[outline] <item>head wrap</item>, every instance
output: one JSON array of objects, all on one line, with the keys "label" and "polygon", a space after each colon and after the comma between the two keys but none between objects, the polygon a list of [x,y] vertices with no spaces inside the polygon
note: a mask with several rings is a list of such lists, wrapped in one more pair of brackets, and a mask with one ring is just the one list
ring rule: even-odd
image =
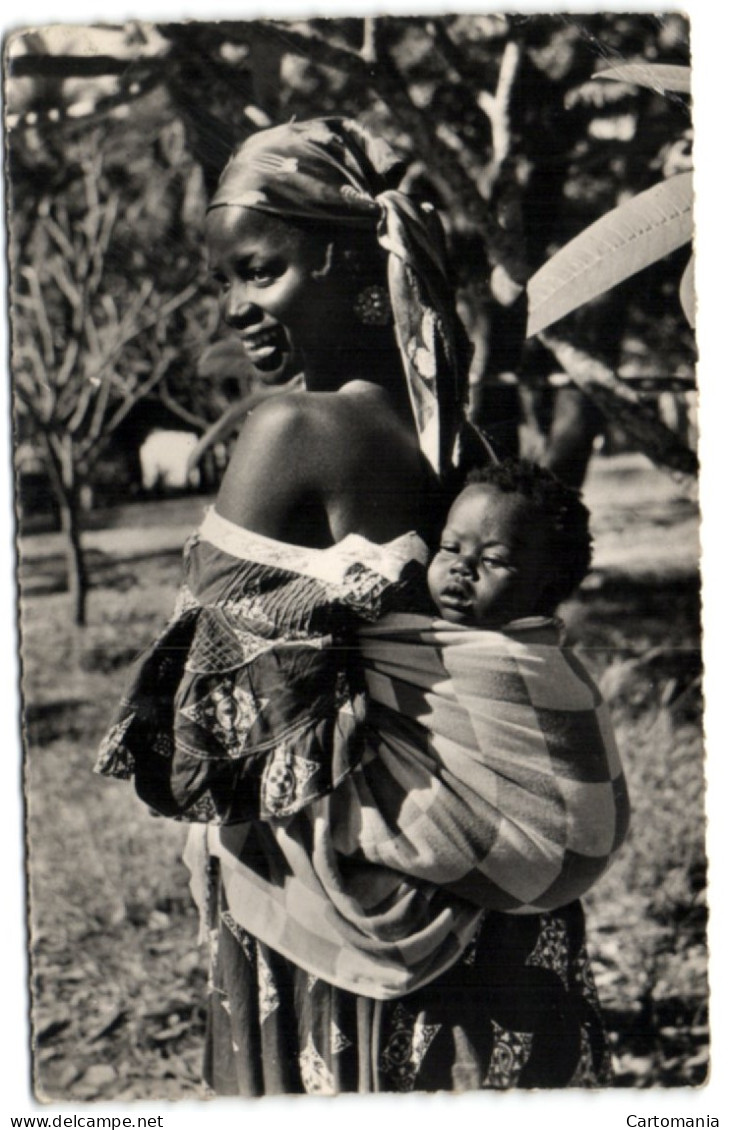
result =
[{"label": "head wrap", "polygon": [[447,276],[443,231],[433,205],[416,201],[395,188],[405,166],[385,141],[370,134],[355,122],[337,117],[290,123],[264,130],[248,138],[233,155],[224,171],[208,210],[229,205],[244,206],[285,218],[372,228],[379,244],[387,253],[387,279],[395,329],[420,447],[438,475],[443,475],[453,464],[455,447],[464,415],[470,346],[455,310],[453,292]]}]

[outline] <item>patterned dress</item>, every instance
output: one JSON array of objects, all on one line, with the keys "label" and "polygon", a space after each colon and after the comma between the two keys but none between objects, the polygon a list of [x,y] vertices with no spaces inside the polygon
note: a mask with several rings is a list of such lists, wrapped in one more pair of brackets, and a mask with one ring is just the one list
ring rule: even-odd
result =
[{"label": "patterned dress", "polygon": [[211,971],[204,1075],[207,1082],[217,1095],[312,1094],[527,1088],[596,1087],[611,1083],[610,1057],[585,944],[585,924],[580,902],[547,914],[523,916],[488,913],[470,947],[453,967],[430,984],[400,999],[381,1002],[346,992],[304,972],[243,930],[227,911],[222,888],[211,935]]}]

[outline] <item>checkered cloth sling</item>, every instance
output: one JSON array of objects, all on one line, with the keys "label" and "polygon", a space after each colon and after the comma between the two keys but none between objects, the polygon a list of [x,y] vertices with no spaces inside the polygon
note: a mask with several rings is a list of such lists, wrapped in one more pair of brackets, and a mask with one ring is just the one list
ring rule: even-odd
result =
[{"label": "checkered cloth sling", "polygon": [[360,768],[337,794],[337,803],[359,804],[358,836],[345,844],[351,853],[444,885],[487,908],[523,912],[552,909],[584,894],[608,866],[626,836],[629,812],[627,788],[608,712],[594,683],[571,649],[560,646],[560,623],[539,618],[516,621],[499,631],[473,629],[419,616],[392,615],[358,632],[370,703],[368,752]]},{"label": "checkered cloth sling", "polygon": [[133,777],[141,797],[159,813],[196,824],[186,852],[197,900],[204,904],[208,861],[218,857],[230,919],[308,971],[340,987],[379,999],[400,996],[436,978],[465,951],[486,911],[533,912],[563,905],[586,891],[607,867],[625,834],[628,814],[625,785],[606,714],[595,687],[571,653],[561,648],[553,622],[519,623],[503,633],[476,631],[386,609],[409,604],[408,585],[400,587],[409,568],[423,569],[423,545],[411,535],[383,548],[356,537],[324,551],[289,546],[243,531],[211,512],[186,549],[186,578],[174,617],[136,665],[127,694],[101,747],[97,770],[109,776]]},{"label": "checkered cloth sling", "polygon": [[212,829],[208,849],[219,858],[232,919],[305,969],[344,988],[381,999],[402,995],[426,984],[454,962],[470,940],[485,910],[531,913],[558,908],[583,895],[609,866],[627,833],[629,810],[626,785],[607,713],[595,685],[571,651],[560,647],[558,625],[549,619],[516,622],[503,632],[467,629],[420,616],[390,615],[358,632],[368,691],[365,753],[359,765],[332,791],[285,821],[260,826]]}]

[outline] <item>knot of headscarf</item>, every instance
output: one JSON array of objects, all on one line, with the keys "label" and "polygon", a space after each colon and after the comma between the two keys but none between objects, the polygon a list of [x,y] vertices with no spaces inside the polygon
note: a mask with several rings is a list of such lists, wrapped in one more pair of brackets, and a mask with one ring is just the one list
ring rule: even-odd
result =
[{"label": "knot of headscarf", "polygon": [[464,419],[469,353],[467,340],[455,309],[453,292],[448,280],[443,233],[436,211],[429,203],[420,203],[397,189],[404,165],[383,139],[375,137],[351,119],[328,118],[287,124],[260,131],[242,144],[226,166],[209,209],[231,205],[248,207],[282,217],[349,226],[371,226],[381,247],[387,252],[387,279],[396,337],[421,450],[440,477],[452,467],[458,434]]}]

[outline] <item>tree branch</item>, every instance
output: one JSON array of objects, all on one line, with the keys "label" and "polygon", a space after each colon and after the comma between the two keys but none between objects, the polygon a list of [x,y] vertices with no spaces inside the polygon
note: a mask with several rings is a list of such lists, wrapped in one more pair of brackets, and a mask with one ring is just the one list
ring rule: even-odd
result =
[{"label": "tree branch", "polygon": [[56,405],[56,394],[48,378],[45,363],[36,343],[31,337],[23,342],[15,342],[12,349],[13,369],[14,380],[18,380],[22,372],[21,366],[24,359],[29,362],[34,374],[34,382],[28,389],[28,395],[32,397],[34,401],[40,401],[43,410],[38,412],[38,418],[50,421],[53,416]]},{"label": "tree branch", "polygon": [[363,60],[368,64],[376,64],[382,51],[382,21],[377,17],[370,16],[363,19],[363,40],[360,54]]},{"label": "tree branch", "polygon": [[138,403],[154,389],[163,379],[174,358],[173,350],[167,350],[157,363],[150,377],[136,388],[134,392],[127,397],[122,405],[117,409],[100,430],[98,436],[81,442],[79,447],[84,458],[90,457],[110,436]]},{"label": "tree branch", "polygon": [[[103,348],[97,326],[91,313],[87,312],[84,320],[83,329],[89,348],[88,352],[92,356],[103,357]],[[100,364],[103,369],[103,360]]]},{"label": "tree branch", "polygon": [[[451,37],[442,20],[434,19],[427,22],[426,27],[432,36],[437,50],[442,57],[448,68],[457,75],[462,89],[470,92],[471,88],[476,83],[476,78],[470,78],[471,66],[464,53]],[[483,118],[491,126],[491,121],[479,99],[473,98],[474,111]],[[479,85],[482,80],[481,75]]]},{"label": "tree branch", "polygon": [[73,260],[75,256],[75,249],[70,239],[63,230],[58,222],[49,214],[43,217],[43,225],[47,232],[57,245],[62,255],[69,260]]},{"label": "tree branch", "polygon": [[88,285],[90,294],[96,294],[100,286],[105,262],[119,209],[119,196],[108,199],[101,212],[99,230],[93,245],[91,260],[91,271],[89,276]]},{"label": "tree branch", "polygon": [[382,49],[374,62],[366,61],[361,54],[334,44],[317,34],[302,29],[307,25],[280,25],[272,21],[262,21],[256,28],[265,34],[277,34],[292,52],[305,55],[317,63],[344,71],[359,78],[362,83],[384,101],[396,118],[413,139],[415,149],[448,187],[450,202],[459,205],[482,229],[491,230],[494,222],[491,216],[488,203],[481,195],[476,184],[439,135],[437,126],[412,100],[402,76],[386,52]]},{"label": "tree branch", "polygon": [[90,406],[93,397],[96,390],[93,384],[88,380],[79,390],[73,409],[69,416],[65,419],[61,418],[60,421],[68,433],[74,435],[81,426]]},{"label": "tree branch", "polygon": [[516,43],[508,42],[505,46],[501,62],[496,92],[492,95],[485,91],[480,92],[477,99],[480,105],[490,119],[493,145],[492,158],[479,178],[479,187],[483,195],[490,196],[511,149],[510,108],[511,96],[521,59],[520,49]]},{"label": "tree branch", "polygon": [[609,419],[619,424],[653,462],[683,474],[696,475],[698,468],[697,456],[680,439],[675,433],[662,422],[645,402],[604,364],[571,344],[541,332],[538,340],[551,351],[572,381],[604,411]]},{"label": "tree branch", "polygon": [[78,359],[80,347],[78,338],[73,337],[68,340],[62,363],[57,371],[56,385],[61,388],[67,383],[76,365]]},{"label": "tree branch", "polygon": [[168,389],[163,386],[158,390],[157,395],[161,403],[173,414],[196,429],[196,431],[204,432],[210,424],[209,420],[185,408],[177,402]]},{"label": "tree branch", "polygon": [[188,284],[181,292],[169,299],[160,307],[157,317],[155,321],[165,319],[178,308],[187,302],[198,293],[199,287],[197,282]]},{"label": "tree branch", "polygon": [[38,274],[34,267],[25,264],[20,270],[21,275],[26,279],[29,287],[33,311],[41,340],[43,361],[47,368],[53,368],[55,361],[55,351],[53,343],[53,336],[44,301]]},{"label": "tree branch", "polygon": [[83,298],[70,273],[66,262],[55,255],[47,262],[47,268],[51,278],[71,306],[72,312],[74,333],[78,334],[81,330],[83,322]]},{"label": "tree branch", "polygon": [[14,373],[13,388],[15,393],[40,431],[46,430],[52,414],[40,411],[38,404],[38,390],[34,383],[22,369],[16,369]]},{"label": "tree branch", "polygon": [[[275,38],[293,53],[306,55],[323,65],[358,75],[364,81],[368,80],[371,64],[361,53],[344,46],[333,43],[318,33],[309,29],[306,23],[294,22],[285,24],[274,20],[256,21],[256,26],[251,28],[252,32]],[[240,29],[237,38],[241,38]],[[246,34],[251,37],[247,28]]]},{"label": "tree branch", "polygon": [[90,440],[95,442],[101,435],[104,420],[111,395],[112,387],[112,382],[109,378],[102,383],[98,391],[98,395],[95,403],[93,415],[87,430],[87,434]]}]

